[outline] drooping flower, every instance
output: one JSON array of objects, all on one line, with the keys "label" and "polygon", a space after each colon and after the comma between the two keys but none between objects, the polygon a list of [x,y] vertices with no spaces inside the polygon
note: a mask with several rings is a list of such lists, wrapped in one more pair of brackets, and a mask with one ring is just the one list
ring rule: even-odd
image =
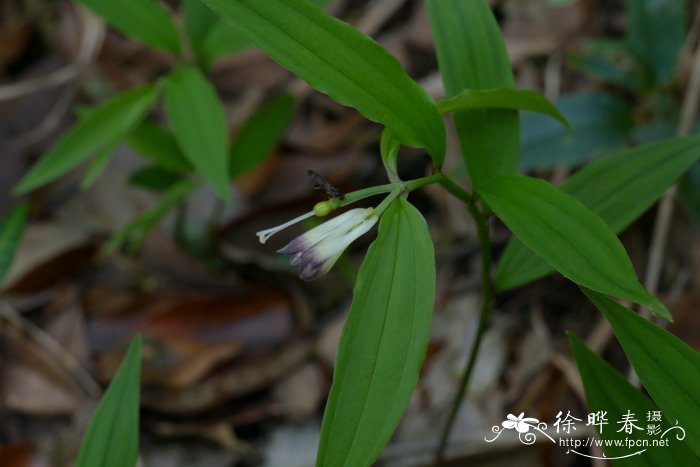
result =
[{"label": "drooping flower", "polygon": [[[379,218],[372,208],[357,208],[348,211],[312,229],[293,240],[277,252],[291,255],[291,265],[297,268],[300,278],[309,281],[314,280],[325,274],[331,269],[342,253],[352,242],[372,228]],[[277,228],[257,233],[262,243],[272,234],[291,224],[287,223]]]},{"label": "drooping flower", "polygon": [[520,433],[527,433],[532,426],[533,423],[536,424],[540,421],[534,418],[525,418],[524,413],[520,413],[517,417],[512,414],[507,414],[507,420],[502,422],[502,426],[507,429],[516,429]]}]

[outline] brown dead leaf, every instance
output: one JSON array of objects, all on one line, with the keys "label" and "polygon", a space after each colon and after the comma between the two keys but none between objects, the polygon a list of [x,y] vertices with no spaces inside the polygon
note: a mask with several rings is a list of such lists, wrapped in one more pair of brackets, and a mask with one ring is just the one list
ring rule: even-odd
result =
[{"label": "brown dead leaf", "polygon": [[96,249],[96,243],[85,230],[72,228],[71,226],[48,223],[30,225],[27,229],[20,242],[15,259],[6,279],[6,291],[14,293],[27,293],[37,291],[53,285],[61,278],[65,278],[79,271],[91,262]]},{"label": "brown dead leaf", "polygon": [[[166,291],[151,298],[150,302],[122,317],[116,317],[93,328],[109,333],[114,329],[109,323],[121,323],[124,337],[138,331],[146,338],[143,365],[143,381],[148,384],[176,390],[183,390],[204,379],[212,370],[240,355],[257,352],[263,349],[273,348],[290,339],[293,334],[293,319],[291,302],[286,295],[268,289],[260,289],[242,294],[211,294],[190,292]],[[123,348],[106,353],[100,361],[102,379],[107,380],[121,362]]]},{"label": "brown dead leaf", "polygon": [[12,443],[10,444],[0,445],[0,458],[3,467],[30,467],[32,460],[32,447],[26,443]]}]

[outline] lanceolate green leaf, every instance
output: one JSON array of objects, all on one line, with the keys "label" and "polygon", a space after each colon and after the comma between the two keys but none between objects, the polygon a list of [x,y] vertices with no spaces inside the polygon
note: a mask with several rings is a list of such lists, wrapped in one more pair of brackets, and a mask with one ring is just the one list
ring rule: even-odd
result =
[{"label": "lanceolate green leaf", "polygon": [[173,171],[187,171],[191,169],[192,165],[186,158],[173,135],[162,127],[151,122],[145,121],[135,127],[127,136],[126,143],[138,153],[158,166]]},{"label": "lanceolate green leaf", "polygon": [[139,170],[133,173],[129,178],[129,184],[155,191],[160,191],[170,189],[177,183],[183,181],[183,176],[179,174],[157,167],[151,166]]},{"label": "lanceolate green leaf", "polygon": [[82,442],[76,467],[131,467],[136,465],[138,451],[139,429],[140,368],[141,350],[141,337],[137,336],[132,341],[121,365],[104,395],[92,419]]},{"label": "lanceolate green leaf", "polygon": [[109,163],[112,154],[119,143],[115,142],[102,149],[98,154],[91,162],[88,166],[80,183],[81,190],[88,190],[106,169]]},{"label": "lanceolate green leaf", "polygon": [[543,180],[513,174],[499,176],[479,188],[478,192],[498,216],[522,242],[566,277],[578,284],[608,295],[636,302],[648,307],[657,315],[672,319],[666,308],[640,284],[627,253],[617,237],[601,219],[572,196],[562,192]]},{"label": "lanceolate green leaf", "polygon": [[15,193],[21,194],[37,188],[63,175],[83,162],[93,154],[122,139],[130,129],[136,125],[145,115],[154,103],[158,93],[154,86],[146,85],[123,93],[113,98],[100,107],[90,112],[88,116],[78,121],[30,170],[14,189]]},{"label": "lanceolate green leaf", "polygon": [[572,129],[570,124],[554,105],[541,94],[526,90],[517,90],[510,88],[500,88],[483,90],[466,89],[455,96],[437,102],[438,110],[442,113],[454,112],[473,109],[504,109],[536,112],[550,116],[561,123],[570,130]]},{"label": "lanceolate green leaf", "polygon": [[227,25],[200,0],[184,0],[183,5],[183,13],[186,29],[196,57],[206,70],[210,68],[219,57],[241,50],[250,45],[249,41],[234,29]]},{"label": "lanceolate green leaf", "polygon": [[178,54],[180,50],[180,43],[178,33],[168,13],[159,6],[155,0],[78,0],[100,16],[108,23],[124,34],[139,40],[148,45]]},{"label": "lanceolate green leaf", "polygon": [[[515,86],[504,42],[496,22],[486,0],[428,0],[427,5],[437,52],[439,66],[448,97],[454,97],[466,89],[479,90]],[[473,109],[456,112],[453,117],[467,168],[475,187],[500,174],[511,173],[517,169],[519,150],[519,128],[517,112],[512,110]]]},{"label": "lanceolate green leaf", "polygon": [[319,90],[338,102],[355,108],[367,118],[391,128],[402,143],[408,146],[426,148],[438,166],[444,158],[445,132],[443,123],[434,103],[420,86],[407,75],[397,60],[375,42],[351,26],[329,15],[306,0],[204,0],[223,20],[237,29],[272,58]]},{"label": "lanceolate green leaf", "polygon": [[[616,233],[620,232],[650,207],[700,156],[700,134],[685,138],[675,138],[619,151],[604,158],[594,162],[575,174],[562,184],[561,190],[575,197],[607,223],[611,230]],[[553,272],[553,268],[514,237],[508,245],[499,263],[495,279],[496,286],[500,291],[523,285]]]},{"label": "lanceolate green leaf", "polygon": [[25,228],[28,211],[28,205],[25,203],[21,203],[9,211],[0,222],[0,285],[1,285],[13,261],[17,247]]},{"label": "lanceolate green leaf", "polygon": [[170,74],[165,81],[164,90],[165,109],[173,129],[174,135],[185,155],[192,165],[217,192],[223,200],[230,200],[228,152],[228,127],[224,108],[212,84],[196,68],[180,67]]},{"label": "lanceolate green leaf", "polygon": [[589,290],[583,289],[586,295],[605,316],[610,323],[618,339],[645,388],[670,421],[677,420],[687,433],[686,443],[700,457],[700,387],[698,383],[700,375],[700,354],[669,332],[652,323],[623,306],[601,295]]},{"label": "lanceolate green leaf", "polygon": [[661,85],[673,76],[685,38],[686,0],[626,0],[627,26],[627,37],[628,47],[640,62],[648,68],[651,76],[649,87]]},{"label": "lanceolate green leaf", "polygon": [[395,183],[401,182],[397,171],[397,158],[400,148],[400,144],[390,129],[385,128],[381,134],[380,145],[380,152],[383,164],[390,182]]},{"label": "lanceolate green leaf", "polygon": [[291,122],[294,115],[295,101],[291,95],[284,94],[273,99],[267,103],[261,108],[242,126],[233,143],[229,154],[230,160],[230,176],[236,176],[240,175],[262,163],[267,156],[275,149]]},{"label": "lanceolate green leaf", "polygon": [[324,418],[316,466],[337,467],[358,467],[371,465],[390,438],[414,390],[428,343],[435,290],[435,266],[433,248],[426,223],[418,211],[403,198],[399,198],[382,216],[378,238],[371,246],[360,270],[348,319],[340,343],[333,384]]},{"label": "lanceolate green leaf", "polygon": [[[594,427],[603,440],[622,440],[626,439],[645,440],[659,439],[661,433],[676,423],[674,419],[662,418],[662,423],[653,422],[663,430],[656,437],[647,433],[647,414],[652,411],[659,411],[658,407],[654,404],[605,361],[590,351],[578,337],[571,333],[567,334],[584,385],[590,413],[605,412],[607,424]],[[674,428],[663,439],[668,440],[668,446],[663,447],[639,448],[630,448],[624,445],[616,446],[614,442],[603,446],[608,457],[622,457],[643,449],[643,454],[633,458],[635,467],[695,466],[700,465],[700,462],[686,444],[675,437],[679,433]],[[619,430],[618,423],[629,410],[639,422],[635,424],[644,430],[635,430],[630,434]],[[627,458],[612,462],[617,466],[629,466],[631,461]]]}]

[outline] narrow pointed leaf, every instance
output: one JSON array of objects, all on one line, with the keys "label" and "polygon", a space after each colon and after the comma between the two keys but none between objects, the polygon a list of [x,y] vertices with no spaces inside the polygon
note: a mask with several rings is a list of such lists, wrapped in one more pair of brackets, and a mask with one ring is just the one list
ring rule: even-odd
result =
[{"label": "narrow pointed leaf", "polygon": [[623,306],[591,290],[583,289],[584,293],[605,316],[628,357],[640,380],[652,398],[670,420],[677,420],[687,433],[686,443],[700,457],[700,387],[698,383],[700,376],[700,354],[671,333],[647,320]]},{"label": "narrow pointed leaf", "polygon": [[100,16],[108,23],[119,31],[148,45],[177,54],[180,50],[180,42],[178,33],[175,26],[168,13],[153,0],[78,0],[83,4]]},{"label": "narrow pointed leaf", "polygon": [[146,85],[123,93],[113,98],[73,125],[52,148],[48,150],[14,188],[15,193],[20,194],[33,190],[63,175],[79,165],[96,152],[124,138],[129,130],[142,120],[155,101],[158,93],[154,86]]},{"label": "narrow pointed leaf", "polygon": [[415,388],[428,343],[435,290],[435,267],[433,247],[425,221],[417,210],[403,198],[398,198],[382,216],[378,238],[372,244],[360,269],[349,316],[340,343],[333,383],[324,418],[316,466],[336,467],[348,466],[369,466],[374,461],[390,438]]},{"label": "narrow pointed leaf", "polygon": [[532,91],[507,88],[482,90],[466,89],[455,96],[437,102],[438,110],[442,113],[454,112],[473,109],[505,109],[536,112],[549,116],[558,121],[568,129],[572,130],[571,125],[559,111],[554,104],[541,94]]},{"label": "narrow pointed leaf", "polygon": [[351,26],[333,17],[306,0],[203,0],[207,5],[273,59],[320,91],[342,104],[354,107],[367,118],[391,128],[402,143],[408,146],[425,148],[439,166],[444,157],[445,133],[444,126],[434,103],[420,86],[408,76],[396,59],[374,41]]},{"label": "narrow pointed leaf", "polygon": [[294,115],[295,101],[291,95],[284,94],[271,100],[264,105],[242,126],[233,143],[229,154],[230,162],[230,176],[238,176],[262,163],[272,152],[279,143],[290,124]]},{"label": "narrow pointed leaf", "polygon": [[196,68],[180,67],[170,74],[165,81],[164,90],[165,109],[171,124],[175,138],[189,161],[197,171],[216,191],[223,200],[230,201],[230,196],[228,153],[228,126],[225,111],[213,85]]},{"label": "narrow pointed leaf", "polygon": [[397,170],[397,159],[400,148],[400,143],[393,134],[390,129],[385,128],[381,134],[380,143],[380,152],[383,164],[390,182],[395,183],[401,182]]},{"label": "narrow pointed leaf", "polygon": [[574,197],[559,190],[545,181],[518,175],[502,175],[482,186],[478,192],[498,216],[522,242],[567,278],[580,285],[614,297],[630,300],[648,307],[659,316],[671,319],[670,312],[640,284],[628,255],[617,237],[602,220]]},{"label": "narrow pointed leaf", "polygon": [[626,0],[626,10],[628,21],[626,38],[629,48],[636,58],[648,68],[650,76],[649,87],[661,85],[673,77],[685,38],[686,8],[686,0]]},{"label": "narrow pointed leaf", "polygon": [[161,191],[169,189],[179,182],[183,181],[183,176],[179,174],[161,168],[159,167],[151,166],[139,170],[133,173],[129,178],[129,184],[132,185],[155,191]]},{"label": "narrow pointed leaf", "polygon": [[99,177],[106,169],[109,163],[112,154],[118,145],[117,143],[113,143],[101,150],[98,154],[91,162],[87,168],[83,177],[80,183],[80,187],[83,191],[87,190],[96,182]]},{"label": "narrow pointed leaf", "polygon": [[[567,333],[572,351],[576,361],[584,386],[589,409],[589,413],[606,412],[607,425],[596,426],[596,430],[603,440],[622,440],[629,439],[650,441],[660,437],[648,434],[645,429],[648,425],[646,418],[649,411],[656,411],[660,409],[606,362],[588,349],[581,339],[571,333]],[[684,442],[676,439],[677,430],[671,430],[664,439],[668,439],[668,446],[660,447],[640,448],[621,446],[616,446],[614,441],[604,447],[605,453],[610,457],[626,456],[634,452],[645,449],[641,455],[634,457],[634,465],[639,467],[694,466],[700,465],[700,461]],[[635,424],[644,430],[635,430],[630,434],[620,430],[618,423],[629,410],[639,422]],[[662,417],[662,422],[654,422],[664,431],[675,424],[675,420],[670,420],[666,417]],[[631,461],[627,458],[613,461],[614,466],[629,466]]]},{"label": "narrow pointed leaf", "polygon": [[140,368],[141,364],[141,337],[137,336],[132,341],[121,365],[100,402],[93,416],[82,442],[76,467],[131,467],[136,465],[138,451],[139,429]]},{"label": "narrow pointed leaf", "polygon": [[[619,151],[590,164],[563,183],[559,189],[575,197],[607,223],[613,232],[619,233],[653,205],[661,196],[700,156],[700,134],[685,138],[675,138]],[[514,237],[507,246],[499,264],[495,277],[496,286],[500,290],[511,289],[545,276],[555,270]]]},{"label": "narrow pointed leaf", "polygon": [[209,69],[219,58],[250,46],[250,42],[236,30],[227,25],[209,8],[200,0],[184,0],[183,5],[183,14],[187,33],[195,55],[198,60],[202,65],[204,69]]},{"label": "narrow pointed leaf", "polygon": [[172,134],[160,126],[151,122],[144,121],[133,129],[126,137],[126,143],[139,154],[152,162],[158,166],[171,171],[187,171],[192,169],[192,165],[187,159]]},{"label": "narrow pointed leaf", "polygon": [[4,279],[13,261],[18,244],[25,229],[28,212],[28,207],[27,203],[21,203],[10,210],[0,222],[0,285],[2,285]]},{"label": "narrow pointed leaf", "polygon": [[[494,16],[485,0],[427,0],[427,6],[437,52],[439,66],[448,97],[454,97],[466,89],[480,90],[507,87],[514,88],[514,81],[503,39]],[[472,109],[455,112],[453,117],[467,169],[475,187],[500,174],[513,173],[517,169],[519,152],[519,124],[517,111],[504,109]]]}]

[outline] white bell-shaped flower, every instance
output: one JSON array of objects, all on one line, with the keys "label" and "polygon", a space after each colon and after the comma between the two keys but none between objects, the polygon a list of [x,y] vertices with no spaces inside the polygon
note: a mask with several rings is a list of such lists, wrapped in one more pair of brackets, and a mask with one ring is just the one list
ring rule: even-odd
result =
[{"label": "white bell-shaped flower", "polygon": [[357,208],[348,211],[312,229],[293,240],[277,252],[292,255],[291,264],[297,268],[300,278],[309,281],[314,280],[327,273],[332,267],[346,248],[355,240],[371,229],[379,218],[372,208]]}]

